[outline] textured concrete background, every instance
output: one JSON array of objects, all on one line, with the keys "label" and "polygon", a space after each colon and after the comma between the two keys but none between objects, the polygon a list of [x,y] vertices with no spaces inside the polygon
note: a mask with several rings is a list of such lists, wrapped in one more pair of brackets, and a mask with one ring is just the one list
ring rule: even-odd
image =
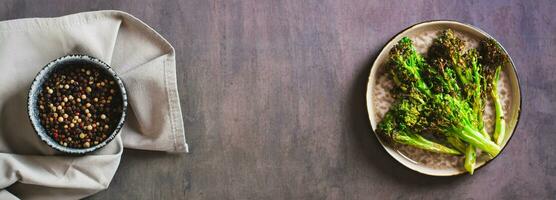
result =
[{"label": "textured concrete background", "polygon": [[[552,1],[384,1],[362,0],[322,1],[302,0],[238,1],[227,0],[215,1],[118,1],[42,1],[2,0],[0,4],[0,20],[28,17],[51,17],[91,10],[116,9],[128,12],[145,21],[170,41],[176,49],[182,107],[191,154],[181,155],[128,150],[124,154],[120,168],[109,189],[95,195],[90,199],[422,199],[552,199],[556,197],[556,70],[556,3]],[[498,39],[513,57],[522,83],[523,111],[517,132],[502,155],[472,176],[442,178],[420,175],[400,165],[386,154],[372,134],[366,111],[364,94],[370,63],[390,37],[411,24],[432,19],[452,19],[478,26]]]}]

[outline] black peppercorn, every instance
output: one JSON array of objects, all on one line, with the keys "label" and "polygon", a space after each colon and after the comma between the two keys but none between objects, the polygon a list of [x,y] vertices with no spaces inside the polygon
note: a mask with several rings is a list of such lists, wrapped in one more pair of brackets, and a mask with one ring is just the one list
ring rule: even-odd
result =
[{"label": "black peppercorn", "polygon": [[52,138],[61,145],[76,148],[88,148],[104,141],[113,130],[111,127],[115,127],[122,115],[118,108],[121,108],[122,100],[117,87],[109,75],[102,72],[95,68],[86,66],[72,66],[60,69],[54,72],[45,82],[39,95],[38,102],[41,124]]}]

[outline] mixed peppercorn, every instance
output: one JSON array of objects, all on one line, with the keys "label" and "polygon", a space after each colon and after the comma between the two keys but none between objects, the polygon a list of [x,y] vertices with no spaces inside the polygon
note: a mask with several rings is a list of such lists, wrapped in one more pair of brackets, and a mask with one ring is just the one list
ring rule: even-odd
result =
[{"label": "mixed peppercorn", "polygon": [[95,68],[86,66],[66,66],[53,72],[51,76],[45,82],[39,95],[38,104],[41,124],[52,138],[61,145],[73,148],[88,148],[96,145],[107,139],[107,137],[111,134],[121,118],[122,102],[120,91],[117,83],[108,75]]}]

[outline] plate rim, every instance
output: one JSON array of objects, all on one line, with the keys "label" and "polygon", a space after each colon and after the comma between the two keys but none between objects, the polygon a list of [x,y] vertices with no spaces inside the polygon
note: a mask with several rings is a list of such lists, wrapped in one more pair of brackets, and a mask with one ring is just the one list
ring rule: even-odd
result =
[{"label": "plate rim", "polygon": [[371,130],[383,148],[390,157],[407,168],[418,173],[431,176],[444,177],[458,176],[466,174],[464,170],[453,174],[441,174],[427,173],[413,168],[395,158],[388,150],[386,146],[372,127],[371,112],[369,98],[369,93],[370,87],[375,85],[371,82],[376,80],[371,77],[373,67],[379,64],[377,62],[380,56],[385,50],[386,47],[393,42],[395,38],[402,35],[412,29],[427,24],[454,24],[466,27],[480,33],[489,38],[491,38],[498,43],[501,48],[508,56],[511,66],[516,78],[519,97],[517,112],[516,123],[509,137],[499,154],[488,160],[483,164],[474,169],[476,171],[480,169],[499,157],[509,144],[519,126],[521,117],[523,96],[521,89],[521,82],[517,72],[515,63],[508,52],[499,41],[486,32],[479,28],[470,24],[461,22],[454,20],[428,20],[426,21],[422,21],[411,25],[403,29],[394,35],[384,44],[372,63],[369,70],[369,74],[366,89],[365,99],[369,121],[371,124]]}]

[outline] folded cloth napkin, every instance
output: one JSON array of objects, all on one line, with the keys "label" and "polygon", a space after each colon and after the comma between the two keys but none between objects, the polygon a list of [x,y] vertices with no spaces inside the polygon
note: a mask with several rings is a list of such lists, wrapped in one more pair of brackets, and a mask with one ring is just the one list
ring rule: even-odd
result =
[{"label": "folded cloth napkin", "polygon": [[[120,11],[95,11],[54,18],[45,18],[23,19],[0,22],[0,199],[76,199],[85,197],[107,188],[117,170],[124,147],[129,148],[173,152],[188,152],[188,147],[185,138],[176,78],[175,56],[173,47],[162,37],[151,28],[133,16]],[[99,151],[83,156],[70,156],[54,151],[40,140],[33,130],[27,116],[26,106],[28,90],[34,77],[45,64],[66,54],[86,54],[100,59],[111,65],[122,78],[127,88],[130,107],[125,125],[118,137]]]}]

